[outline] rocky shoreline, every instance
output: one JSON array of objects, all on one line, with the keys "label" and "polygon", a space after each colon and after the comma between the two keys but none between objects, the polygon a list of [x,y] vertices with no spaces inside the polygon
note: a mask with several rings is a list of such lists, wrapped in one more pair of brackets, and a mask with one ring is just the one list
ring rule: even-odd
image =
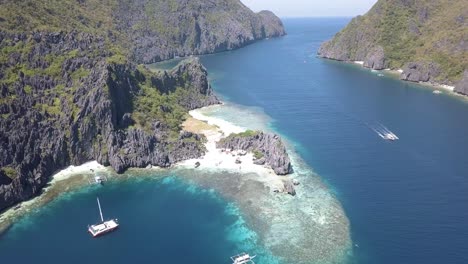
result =
[{"label": "rocky shoreline", "polygon": [[[465,98],[465,94],[461,93],[455,91],[456,86],[452,86],[435,82],[427,81],[428,82],[420,81],[408,81],[403,79],[404,73],[404,69],[389,69],[389,68],[378,70],[369,68],[364,66],[364,61],[338,61],[343,63],[347,63],[359,66],[363,68],[368,69],[374,72],[378,72],[380,74],[387,74],[393,77],[397,78],[401,81],[405,81],[421,85],[423,87],[427,87],[438,90],[445,91],[451,94],[460,96]],[[465,83],[460,82],[459,89],[463,89]],[[466,77],[468,81],[468,76]],[[337,61],[332,59],[330,60]]]},{"label": "rocky shoreline", "polygon": [[285,146],[278,135],[270,134],[259,131],[249,131],[249,130],[242,133],[232,134],[222,139],[216,143],[217,148],[222,148],[230,151],[239,150],[248,151],[254,153],[255,164],[262,165],[266,164],[272,168],[277,175],[286,175],[292,173],[292,168],[290,160],[287,154]]},{"label": "rocky shoreline", "polygon": [[[456,1],[452,3],[445,1],[436,2],[391,0],[393,1],[378,1],[367,14],[352,19],[348,25],[331,39],[323,43],[317,52],[318,57],[339,61],[352,62],[359,61],[363,67],[375,70],[382,70],[389,69],[400,72],[400,80],[437,86],[454,87],[453,92],[464,95],[468,95],[467,45],[464,36],[466,32],[465,12],[457,6],[463,6],[462,1]],[[448,11],[443,14],[442,9]]]},{"label": "rocky shoreline", "polygon": [[[242,47],[257,40],[286,35],[280,19],[268,11],[254,13],[237,0],[193,1],[166,1],[142,0],[95,6],[84,1],[61,1],[51,6],[44,0],[35,0],[33,4],[7,0],[0,11],[0,154],[0,211],[40,194],[43,187],[47,185],[52,174],[70,165],[79,165],[94,159],[120,173],[131,167],[145,167],[149,165],[168,167],[183,160],[199,157],[204,154],[203,138],[193,133],[180,133],[180,126],[187,112],[196,108],[219,103],[208,82],[206,70],[196,58],[186,60],[171,70],[154,73],[138,63],[149,63],[187,55],[219,52]],[[57,24],[56,13],[69,18]],[[67,14],[72,10],[79,10],[80,14]]]},{"label": "rocky shoreline", "polygon": [[[271,166],[254,164],[254,153],[251,147],[245,154],[235,150],[229,153],[220,145],[216,148],[216,143],[225,138],[235,138],[249,130],[209,116],[210,111],[225,111],[226,106],[218,105],[195,110],[190,112],[192,119],[187,119],[183,129],[193,133],[204,134],[207,139],[205,143],[206,152],[203,157],[180,162],[168,168],[154,168],[133,169],[123,174],[117,174],[112,169],[103,167],[96,162],[89,163],[76,167],[71,167],[55,175],[43,194],[28,202],[23,203],[19,209],[11,209],[0,216],[0,229],[4,229],[18,218],[54,199],[62,193],[72,191],[87,186],[94,173],[104,174],[111,181],[133,177],[161,177],[173,175],[204,188],[213,189],[223,197],[234,202],[239,208],[249,227],[259,235],[260,242],[276,256],[288,263],[297,263],[302,264],[314,262],[327,263],[341,263],[352,250],[349,229],[349,223],[339,203],[322,182],[280,138],[269,132],[254,132],[260,140],[256,141],[254,135],[252,138],[234,142],[247,142],[257,147],[263,146],[280,150],[277,158],[290,161],[285,168],[295,166],[288,175],[277,175]],[[282,142],[281,146],[268,146],[269,142]],[[280,156],[283,149],[287,155]],[[238,149],[246,147],[241,144]],[[198,161],[200,166],[195,166]],[[235,143],[225,143],[230,145]]]},{"label": "rocky shoreline", "polygon": [[468,71],[465,71],[462,79],[461,79],[454,87],[452,83],[448,84],[439,83],[430,78],[430,74],[426,71],[421,71],[417,70],[419,66],[410,66],[415,64],[409,64],[403,69],[376,68],[370,67],[367,65],[371,65],[364,61],[344,60],[339,60],[331,58],[324,57],[319,54],[318,56],[322,58],[345,63],[355,64],[367,69],[375,71],[384,72],[388,72],[395,76],[397,76],[399,80],[407,82],[419,84],[432,87],[432,88],[441,89],[454,93],[461,96],[468,96]]},{"label": "rocky shoreline", "polygon": [[[171,119],[167,119],[169,114],[185,111],[219,102],[212,92],[207,79],[207,72],[197,59],[181,62],[174,70],[157,75],[131,65],[112,65],[101,63],[94,67],[90,64],[89,77],[80,79],[78,88],[73,88],[74,82],[70,85],[70,91],[55,98],[48,98],[50,104],[43,101],[45,97],[35,94],[56,92],[51,83],[48,90],[43,90],[44,82],[36,82],[34,77],[22,79],[16,89],[18,97],[4,106],[2,111],[8,117],[0,120],[0,137],[3,146],[0,152],[0,177],[9,181],[0,186],[0,210],[39,194],[54,172],[69,165],[78,165],[94,159],[101,164],[111,167],[120,173],[131,167],[145,167],[150,164],[165,167],[182,160],[202,156],[203,150],[200,137],[190,133],[182,133],[175,135],[168,123]],[[133,104],[148,93],[154,93],[150,88],[146,88],[146,80],[151,81],[150,85],[159,89],[153,100],[157,100],[166,93],[179,89],[182,96],[176,99],[178,105],[166,106],[155,106],[149,101],[141,111],[156,111],[162,118],[141,119],[144,113],[138,114]],[[70,65],[79,65],[74,63],[82,58],[71,59]],[[28,86],[33,88],[34,93],[25,92]],[[44,105],[42,109],[36,108],[38,104]],[[90,91],[90,86],[95,88]]]}]

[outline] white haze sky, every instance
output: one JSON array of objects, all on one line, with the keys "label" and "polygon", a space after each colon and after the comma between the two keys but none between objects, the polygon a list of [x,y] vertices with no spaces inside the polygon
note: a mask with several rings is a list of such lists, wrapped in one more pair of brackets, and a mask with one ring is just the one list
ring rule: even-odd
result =
[{"label": "white haze sky", "polygon": [[309,17],[344,16],[355,16],[365,14],[378,0],[241,0],[243,3],[254,11],[268,10],[272,11],[277,15],[281,17]]}]

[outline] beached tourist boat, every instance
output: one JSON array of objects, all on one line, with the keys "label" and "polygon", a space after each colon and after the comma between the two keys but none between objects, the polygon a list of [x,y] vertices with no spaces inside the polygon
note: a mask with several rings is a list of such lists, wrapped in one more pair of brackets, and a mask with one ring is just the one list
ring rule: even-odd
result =
[{"label": "beached tourist boat", "polygon": [[[107,177],[98,175],[95,175],[92,180],[88,179],[88,182],[92,185],[94,180],[94,184],[101,185],[105,185],[103,184],[107,181]],[[94,170],[92,169],[90,169],[90,172],[94,174]]]},{"label": "beached tourist boat", "polygon": [[96,184],[102,184],[100,185],[104,184],[104,179],[100,176],[95,176],[95,178],[94,179]]},{"label": "beached tourist boat", "polygon": [[233,262],[233,264],[245,264],[250,263],[255,264],[253,260],[256,256],[250,256],[250,255],[246,253],[242,253],[231,257],[231,259]]},{"label": "beached tourist boat", "polygon": [[118,225],[117,219],[113,219],[106,221],[104,221],[104,220],[100,204],[99,198],[97,198],[97,201],[101,219],[101,223],[100,223],[93,225],[88,226],[88,230],[91,234],[93,237],[97,237],[113,231],[118,228],[119,224]]},{"label": "beached tourist boat", "polygon": [[92,185],[92,184],[99,185],[104,185],[105,179],[99,176],[95,176],[91,178],[88,178],[88,183]]}]

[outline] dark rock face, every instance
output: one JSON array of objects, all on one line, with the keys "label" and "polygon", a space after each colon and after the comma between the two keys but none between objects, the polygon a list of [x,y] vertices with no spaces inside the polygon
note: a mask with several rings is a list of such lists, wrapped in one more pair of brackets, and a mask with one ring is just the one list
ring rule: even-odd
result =
[{"label": "dark rock face", "polygon": [[176,56],[185,57],[183,56],[204,54],[236,49],[251,43],[257,40],[285,35],[284,27],[280,19],[271,12],[263,11],[256,14],[246,7],[238,0],[213,0],[209,1],[199,0],[175,0],[169,1],[135,0],[128,3],[121,3],[115,12],[114,17],[120,29],[124,31],[131,39],[134,60],[141,63],[150,63],[173,58]]},{"label": "dark rock face", "polygon": [[290,180],[284,180],[283,182],[284,188],[284,192],[285,192],[293,196],[297,195],[296,194],[296,192],[293,182]]},{"label": "dark rock face", "polygon": [[[109,1],[102,5],[85,1],[64,0],[51,5],[48,0],[24,1],[4,0],[2,5],[0,27],[0,210],[38,194],[53,173],[69,165],[78,165],[93,159],[122,173],[127,167],[144,167],[151,165],[166,167],[178,161],[202,156],[204,149],[200,135],[183,132],[177,135],[184,112],[197,108],[219,103],[208,82],[206,70],[197,59],[186,60],[170,71],[154,73],[133,63],[149,63],[181,56],[211,53],[239,48],[260,39],[282,36],[285,32],[281,20],[269,11],[254,13],[238,0],[160,0]],[[68,19],[56,18],[57,14]],[[74,12],[81,12],[77,17]]]},{"label": "dark rock face", "polygon": [[464,73],[462,80],[458,83],[456,85],[454,91],[461,94],[466,95],[468,95],[468,70],[465,70]]},{"label": "dark rock face", "polygon": [[432,81],[439,76],[440,72],[439,66],[434,63],[410,63],[406,64],[399,79],[414,82],[427,82]]},{"label": "dark rock face", "polygon": [[[6,72],[12,80],[10,84],[2,83],[0,91],[0,185],[0,210],[38,194],[53,173],[69,165],[78,165],[91,160],[95,160],[104,165],[110,165],[119,173],[130,167],[145,167],[150,164],[165,167],[182,160],[199,157],[205,152],[199,135],[183,132],[176,138],[169,137],[171,131],[165,121],[154,118],[150,129],[134,126],[135,122],[132,117],[137,97],[143,92],[142,79],[150,78],[152,89],[158,89],[161,94],[169,93],[178,87],[182,89],[184,96],[179,98],[179,103],[186,111],[219,102],[208,83],[206,70],[197,59],[191,59],[180,64],[171,71],[150,75],[140,71],[130,62],[118,63],[108,62],[103,40],[83,33],[41,33],[18,35],[1,34],[0,48],[28,46],[28,52],[12,52],[7,62],[0,65],[0,72]],[[9,181],[5,175],[6,167],[15,177]],[[90,58],[90,50],[98,55]],[[16,73],[11,70],[21,68]],[[168,113],[172,109],[162,109]],[[44,58],[55,58],[51,61]]]},{"label": "dark rock face", "polygon": [[[322,44],[318,52],[318,56],[325,58],[341,61],[364,61],[364,67],[378,70],[385,69],[387,65],[383,48],[372,43],[375,33],[373,29],[363,30],[358,32],[352,30],[348,31],[344,30],[340,36],[334,39],[326,42]],[[355,24],[359,24],[361,17],[358,17],[353,20],[347,28],[353,28]]]},{"label": "dark rock face", "polygon": [[382,70],[386,68],[385,57],[383,48],[380,46],[376,46],[373,51],[368,54],[364,62],[364,67],[369,68],[376,70]]},{"label": "dark rock face", "polygon": [[0,185],[7,185],[11,183],[12,181],[13,180],[6,175],[5,174],[2,170],[0,173]]},{"label": "dark rock face", "polygon": [[318,52],[318,56],[325,58],[341,61],[368,61],[368,65],[373,65],[372,61],[379,61],[381,56],[384,59],[383,50],[377,49],[374,43],[376,34],[376,29],[369,27],[361,27],[363,17],[359,16],[351,20],[346,28],[337,34],[333,39],[326,42],[321,45]]},{"label": "dark rock face", "polygon": [[259,159],[255,159],[253,162],[254,164],[259,165],[265,165],[266,161],[264,157],[263,157]]},{"label": "dark rock face", "polygon": [[463,71],[468,68],[468,47],[466,40],[466,4],[463,0],[445,1],[401,0],[379,0],[365,15],[356,17],[330,40],[323,43],[317,52],[319,57],[341,61],[363,61],[365,67],[377,70],[388,68],[395,69],[405,69],[400,79],[415,82],[424,81],[451,85],[461,80]]},{"label": "dark rock face", "polygon": [[264,163],[270,166],[274,170],[277,175],[285,175],[292,172],[292,167],[285,147],[279,136],[277,135],[260,132],[254,132],[247,135],[243,134],[233,134],[217,143],[217,148],[251,151],[259,151],[263,156],[258,162],[258,164]]}]

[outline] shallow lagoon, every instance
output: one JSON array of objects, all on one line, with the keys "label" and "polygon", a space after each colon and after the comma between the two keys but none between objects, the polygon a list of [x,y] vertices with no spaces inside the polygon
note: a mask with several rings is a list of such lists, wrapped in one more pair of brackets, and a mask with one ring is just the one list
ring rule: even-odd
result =
[{"label": "shallow lagoon", "polygon": [[[29,263],[38,261],[50,263],[123,263],[163,261],[167,263],[228,263],[228,257],[238,252],[256,249],[259,254],[260,263],[271,263],[264,260],[270,257],[256,248],[256,234],[247,228],[236,207],[222,199],[211,190],[198,188],[175,177],[162,177],[157,173],[152,177],[132,177],[109,182],[103,187],[95,186],[87,187],[62,195],[57,199],[44,207],[29,214],[14,225],[0,240],[0,251],[2,255],[2,261],[20,263]],[[102,204],[104,216],[109,218],[118,217],[121,226],[117,231],[94,240],[86,231],[87,225],[99,221],[99,214],[95,197],[99,196]]]}]

